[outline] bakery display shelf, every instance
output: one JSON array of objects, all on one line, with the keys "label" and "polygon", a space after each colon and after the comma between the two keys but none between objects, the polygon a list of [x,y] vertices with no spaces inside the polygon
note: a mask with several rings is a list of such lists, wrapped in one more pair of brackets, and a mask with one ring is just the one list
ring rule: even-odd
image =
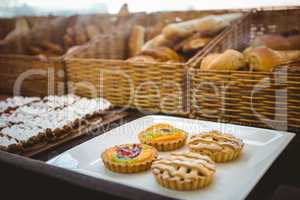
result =
[{"label": "bakery display shelf", "polygon": [[[150,13],[145,16],[145,20],[140,21],[134,24],[145,28],[144,39],[145,43],[143,47],[161,36],[165,27],[171,26],[178,22],[187,23],[190,21],[212,21],[217,20],[216,24],[222,24],[223,28],[213,34],[210,29],[210,33],[211,40],[200,48],[194,50],[187,55],[175,49],[175,45],[179,45],[180,41],[188,40],[192,35],[186,36],[178,41],[173,41],[170,48],[164,45],[160,48],[165,48],[169,50],[159,49],[160,45],[152,47],[144,51],[140,49],[140,54],[131,57],[127,55],[122,59],[111,58],[103,56],[100,52],[104,52],[119,49],[119,46],[123,46],[124,41],[116,38],[113,43],[105,46],[102,42],[113,36],[106,36],[100,39],[98,43],[90,43],[90,47],[87,51],[84,47],[81,52],[65,59],[65,64],[68,83],[67,87],[71,92],[75,84],[87,81],[95,88],[97,92],[117,106],[127,106],[141,110],[152,112],[156,112],[186,116],[188,115],[186,89],[187,91],[186,78],[186,72],[187,64],[201,55],[204,50],[213,43],[214,39],[218,37],[220,33],[226,30],[241,17],[249,12],[249,10],[235,9],[230,10],[188,11]],[[76,94],[89,97],[92,94],[84,87],[76,87]],[[127,32],[125,40],[131,39],[131,33]],[[130,40],[126,51],[128,55],[130,51]],[[140,40],[132,34],[132,41]],[[186,57],[186,59],[176,59],[173,57]],[[151,59],[139,60],[142,56]],[[99,76],[101,76],[101,84],[99,84]],[[180,30],[179,26],[176,30]],[[148,50],[149,55],[146,55]],[[149,56],[151,53],[153,57]]]},{"label": "bakery display shelf", "polygon": [[23,156],[30,157],[37,156],[37,155],[45,152],[55,148],[56,147],[63,145],[66,143],[79,138],[96,131],[101,128],[114,122],[122,119],[128,116],[129,112],[114,112],[113,110],[108,114],[103,115],[101,121],[95,120],[86,125],[82,125],[79,129],[71,131],[72,132],[61,139],[52,142],[48,142],[45,144],[39,147],[27,152],[22,153]]},{"label": "bakery display shelf", "polygon": [[[300,26],[297,20],[300,15],[300,8],[296,6],[295,7],[276,9],[261,9],[256,10],[231,27],[231,29],[223,33],[216,39],[214,44],[207,48],[205,52],[190,64],[189,77],[191,81],[190,96],[190,105],[191,111],[188,117],[193,118],[216,121],[222,121],[232,123],[280,130],[299,131],[300,125],[298,118],[300,114],[299,105],[300,99],[298,95],[300,88],[300,81],[299,62],[289,63],[277,66],[268,71],[262,71],[250,69],[226,69],[223,62],[223,70],[219,70],[221,67],[211,70],[204,70],[200,69],[202,61],[215,53],[222,53],[229,49],[236,50],[242,52],[253,43],[256,38],[263,35],[299,34]],[[280,45],[278,41],[271,40],[270,45]],[[266,62],[271,62],[272,59]]]}]

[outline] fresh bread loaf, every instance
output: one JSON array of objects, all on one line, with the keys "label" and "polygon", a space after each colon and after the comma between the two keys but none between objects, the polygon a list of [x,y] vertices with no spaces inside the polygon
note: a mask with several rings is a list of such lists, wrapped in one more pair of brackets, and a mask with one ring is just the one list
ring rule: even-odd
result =
[{"label": "fresh bread loaf", "polygon": [[276,50],[295,50],[300,49],[300,35],[294,35],[287,37],[282,36],[278,34],[267,34],[255,38],[251,45],[253,47],[259,47],[263,46]]},{"label": "fresh bread loaf", "polygon": [[172,48],[175,44],[170,40],[166,39],[164,35],[162,34],[160,34],[158,35],[152,39],[146,42],[142,48],[142,50],[150,49],[165,46],[163,47],[168,47]]},{"label": "fresh bread loaf", "polygon": [[170,24],[165,27],[162,32],[166,39],[174,41],[175,40],[180,40],[180,39],[188,37],[198,32],[208,34],[214,34],[220,31],[229,25],[232,21],[237,19],[241,17],[241,13],[233,13],[235,14],[217,15],[213,15],[200,18],[183,22]]},{"label": "fresh bread loaf", "polygon": [[246,65],[243,54],[235,50],[229,49],[222,53],[214,53],[210,54],[203,59],[201,63],[200,69],[203,70],[237,70],[245,66]]},{"label": "fresh bread loaf", "polygon": [[28,33],[30,31],[30,27],[28,22],[25,17],[21,17],[16,19],[16,24],[14,30],[13,30],[7,35],[6,36],[4,39],[4,41],[7,41],[14,40],[14,38],[19,37],[21,35]]},{"label": "fresh bread loaf", "polygon": [[143,46],[145,41],[145,29],[144,27],[139,25],[135,25],[134,27],[133,25],[129,38],[129,56],[131,57],[136,55],[140,52],[141,52]]},{"label": "fresh bread loaf", "polygon": [[202,36],[201,34],[197,33],[193,35],[182,41],[175,46],[175,50],[177,51],[188,52],[194,52],[202,48],[210,41],[211,41],[212,37],[206,36]]},{"label": "fresh bread loaf", "polygon": [[156,60],[160,62],[169,62],[167,61],[176,62],[182,62],[183,60],[176,52],[169,48],[165,47],[158,47],[156,48],[143,50],[140,55],[143,55],[152,57]]},{"label": "fresh bread loaf", "polygon": [[156,62],[156,61],[153,57],[144,55],[138,55],[140,56],[135,56],[128,59],[127,60],[127,61],[134,62]]},{"label": "fresh bread loaf", "polygon": [[257,47],[259,48],[254,48],[248,51],[248,60],[249,66],[251,70],[260,71],[267,71],[265,72],[271,71],[275,66],[289,63],[290,62],[294,62],[300,60],[300,50],[294,50],[278,51],[265,47]]}]

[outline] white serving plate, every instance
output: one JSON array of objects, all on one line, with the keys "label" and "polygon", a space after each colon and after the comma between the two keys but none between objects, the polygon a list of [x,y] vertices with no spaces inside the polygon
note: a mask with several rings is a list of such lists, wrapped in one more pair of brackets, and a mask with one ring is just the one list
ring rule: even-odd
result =
[{"label": "white serving plate", "polygon": [[[101,179],[130,186],[147,191],[170,197],[181,199],[198,200],[238,200],[245,199],[249,193],[267,170],[292,139],[295,135],[292,133],[242,126],[220,123],[165,116],[152,115],[143,117],[123,125],[73,148],[50,160],[47,163],[72,170]],[[149,171],[136,174],[120,174],[111,172],[105,168],[100,158],[100,154],[107,148],[115,145],[127,143],[138,143],[137,134],[144,129],[158,122],[166,122],[186,131],[191,135],[199,133],[202,131],[213,130],[218,130],[232,134],[244,140],[245,144],[242,155],[238,160],[224,164],[217,164],[217,170],[214,181],[211,185],[206,188],[194,191],[179,191],[171,190],[161,187],[155,180],[150,170]],[[176,151],[187,151],[186,147]],[[159,154],[162,155],[168,154],[168,152]]]}]

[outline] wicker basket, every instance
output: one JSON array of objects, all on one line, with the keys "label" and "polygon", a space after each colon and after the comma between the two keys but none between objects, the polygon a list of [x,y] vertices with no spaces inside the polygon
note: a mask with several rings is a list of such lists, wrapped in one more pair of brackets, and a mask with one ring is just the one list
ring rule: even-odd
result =
[{"label": "wicker basket", "polygon": [[[67,75],[69,92],[74,90],[73,85],[79,83],[83,86],[81,90],[75,87],[77,95],[86,96],[92,96],[91,92],[85,89],[90,86],[93,87],[96,95],[100,95],[108,99],[115,105],[122,107],[138,108],[140,110],[154,112],[160,112],[169,114],[188,115],[187,105],[187,82],[186,75],[187,63],[178,63],[174,64],[166,63],[134,63],[122,60],[116,60],[100,59],[101,55],[91,55],[87,53],[81,58],[69,58],[65,60],[67,69]],[[222,10],[220,11],[210,11],[166,12],[152,13],[146,16],[143,20],[139,20],[139,24],[147,27],[154,24],[162,28],[164,26],[177,18],[184,20],[215,14],[222,14],[232,12],[241,12],[241,10]],[[149,39],[160,32],[158,28],[145,37]],[[124,40],[128,39],[128,34],[123,35]],[[105,70],[104,76],[100,79],[100,74]],[[196,56],[201,55],[201,50]],[[119,46],[116,43],[111,45]]]},{"label": "wicker basket", "polygon": [[[60,95],[65,93],[65,87],[64,66],[61,58],[52,58],[45,60],[38,57],[31,56],[15,55],[0,55],[0,80],[1,78],[0,86],[0,90],[1,94],[15,95],[34,96],[44,96],[52,94]],[[19,84],[21,86],[19,89]]]},{"label": "wicker basket", "polygon": [[192,84],[190,95],[191,110],[190,117],[195,118],[214,120],[253,126],[264,127],[282,130],[295,130],[300,128],[300,122],[299,118],[300,114],[300,72],[291,72],[282,66],[279,71],[265,73],[261,72],[237,71],[201,71],[197,69],[203,57],[212,52],[221,52],[230,48],[239,50],[243,50],[255,36],[264,33],[269,33],[280,32],[290,30],[295,28],[300,29],[300,25],[298,19],[300,16],[300,9],[289,9],[287,10],[279,10],[257,11],[246,17],[240,22],[232,26],[231,29],[222,34],[208,50],[203,54],[191,63],[191,69],[189,72]]},{"label": "wicker basket", "polygon": [[[64,94],[66,90],[64,84],[65,80],[64,73],[64,68],[63,59],[60,57],[47,59],[42,57],[36,56],[21,55],[5,54],[0,54],[0,75],[1,79],[0,88],[0,93],[10,95],[39,96],[43,96],[53,94]],[[0,38],[2,39],[11,31],[12,31],[15,25],[16,18],[7,19],[3,17],[0,21],[1,30],[0,33]],[[26,17],[29,24],[32,28],[36,24],[54,18],[51,16],[47,17]],[[19,88],[18,85],[22,85]]]},{"label": "wicker basket", "polygon": [[183,114],[185,109],[184,106],[184,93],[185,89],[183,87],[185,69],[183,64],[176,64],[172,65],[160,63],[131,63],[119,60],[91,59],[67,59],[66,61],[68,82],[68,92],[90,97],[101,96],[107,98],[116,106],[136,108],[146,111],[171,113],[176,114]]},{"label": "wicker basket", "polygon": [[[27,77],[22,84],[21,95],[28,96],[41,96],[53,94],[61,94],[66,93],[66,87],[62,84],[66,81],[66,77],[64,77],[65,66],[64,61],[64,55],[56,57],[52,57],[48,58],[36,56],[4,54],[0,54],[0,74],[1,78],[0,93],[8,94],[10,95],[14,94],[14,86],[16,81],[20,79],[19,74],[27,74],[34,73],[35,70],[37,74],[40,72],[41,74],[39,75],[34,75]],[[16,19],[0,19],[0,38],[3,38],[14,28]],[[97,14],[99,15],[84,16],[87,17],[93,17],[94,20],[98,20],[105,24],[104,21],[109,19],[110,20],[116,20],[120,19],[116,15],[104,14]],[[48,17],[25,17],[32,28],[34,25],[56,17],[50,16]],[[125,16],[122,20],[129,20]],[[71,21],[73,17],[69,18],[69,24]],[[111,49],[112,53],[116,51],[115,49]],[[100,27],[104,29],[107,27]],[[105,26],[102,23],[101,26]],[[132,17],[130,15],[128,18]],[[45,75],[41,75],[45,73]]]}]

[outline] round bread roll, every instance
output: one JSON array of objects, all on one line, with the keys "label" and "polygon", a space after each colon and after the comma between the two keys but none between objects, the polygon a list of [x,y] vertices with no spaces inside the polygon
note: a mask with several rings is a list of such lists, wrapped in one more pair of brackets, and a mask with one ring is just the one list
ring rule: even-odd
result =
[{"label": "round bread roll", "polygon": [[137,56],[127,59],[127,61],[134,62],[156,62],[156,61],[153,57],[144,55],[140,55],[138,56]]},{"label": "round bread roll", "polygon": [[245,66],[246,65],[243,54],[235,50],[229,49],[222,53],[216,53],[210,54],[203,59],[201,63],[200,69],[203,70],[237,70]]},{"label": "round bread roll", "polygon": [[152,57],[156,60],[162,62],[166,62],[170,61],[175,62],[182,62],[183,60],[176,52],[171,49],[167,47],[156,47],[158,48],[147,49],[141,52],[141,55],[151,56]]},{"label": "round bread roll", "polygon": [[284,64],[300,60],[300,50],[277,51],[276,51],[266,47],[259,47],[251,50],[248,54],[248,59],[249,65],[251,70],[260,71],[266,71],[264,72],[272,71],[275,66]]},{"label": "round bread roll", "polygon": [[146,42],[142,48],[142,50],[145,50],[154,48],[163,46],[167,47],[171,47],[175,45],[174,44],[171,40],[167,40],[164,35],[160,34],[158,35],[152,39]]}]

